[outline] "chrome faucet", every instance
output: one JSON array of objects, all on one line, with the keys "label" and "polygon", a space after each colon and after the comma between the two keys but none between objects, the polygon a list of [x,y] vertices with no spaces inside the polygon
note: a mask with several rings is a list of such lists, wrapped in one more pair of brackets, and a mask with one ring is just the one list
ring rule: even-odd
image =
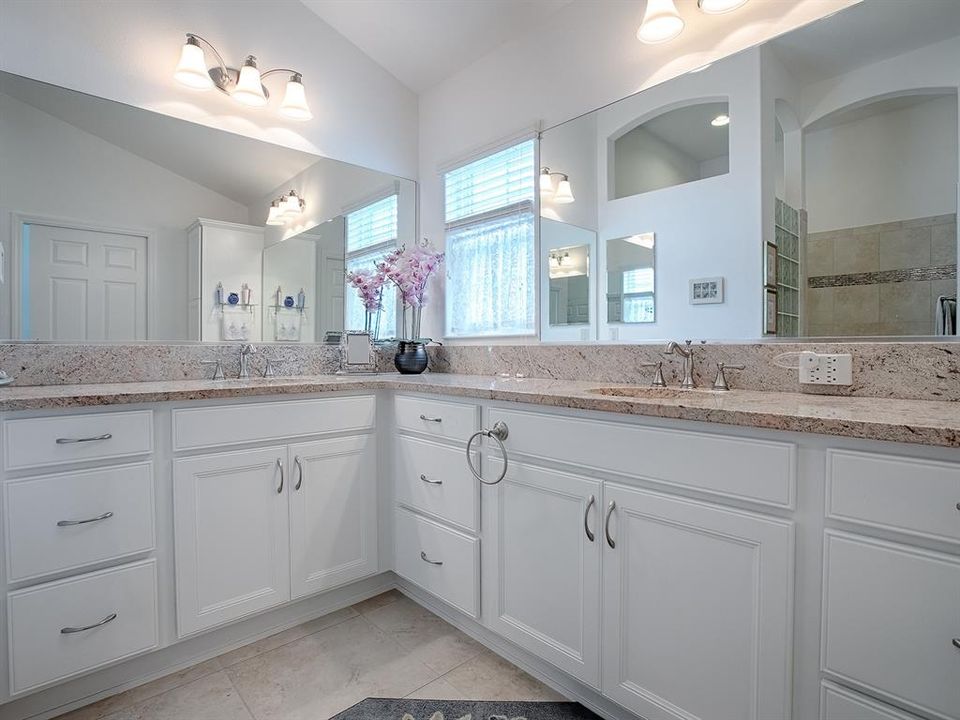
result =
[{"label": "chrome faucet", "polygon": [[249,356],[257,352],[256,348],[251,344],[243,344],[240,348],[239,366],[240,366],[238,378],[241,379],[246,379],[250,377],[249,373],[248,360]]},{"label": "chrome faucet", "polygon": [[697,386],[693,378],[694,360],[692,344],[692,340],[685,340],[685,347],[674,341],[670,341],[665,349],[664,354],[670,355],[677,354],[683,358],[683,378],[680,387],[683,389],[692,389]]}]

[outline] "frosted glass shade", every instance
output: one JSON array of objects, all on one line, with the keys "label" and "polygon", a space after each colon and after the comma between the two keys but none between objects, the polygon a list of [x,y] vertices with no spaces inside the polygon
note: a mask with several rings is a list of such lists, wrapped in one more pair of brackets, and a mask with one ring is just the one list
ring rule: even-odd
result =
[{"label": "frosted glass shade", "polygon": [[253,107],[263,107],[267,102],[261,82],[260,74],[254,58],[248,57],[240,71],[238,80],[235,88],[231,94],[234,99],[245,105]]},{"label": "frosted glass shade", "polygon": [[552,177],[549,172],[541,172],[539,176],[539,191],[542,198],[545,199],[549,198],[554,192],[554,187]]},{"label": "frosted glass shade", "polygon": [[647,4],[643,19],[637,33],[638,40],[647,44],[656,44],[672,40],[682,32],[685,24],[675,7],[673,0],[647,0]]},{"label": "frosted glass shade", "polygon": [[284,97],[279,109],[279,113],[285,117],[299,121],[305,121],[309,120],[313,117],[306,100],[304,87],[301,80],[301,76],[298,74],[291,77],[287,83]]},{"label": "frosted glass shade", "polygon": [[703,13],[710,14],[722,14],[736,9],[745,4],[748,0],[698,0],[698,6]]},{"label": "frosted glass shade", "polygon": [[553,197],[553,202],[557,204],[569,204],[575,201],[570,183],[568,179],[564,178],[558,183],[556,191]]},{"label": "frosted glass shade", "polygon": [[279,201],[275,201],[271,204],[266,222],[266,225],[271,226],[281,225],[285,223]]},{"label": "frosted glass shade", "polygon": [[300,215],[302,211],[300,200],[292,191],[290,194],[286,196],[281,204],[281,212],[284,219],[288,221]]},{"label": "frosted glass shade", "polygon": [[189,39],[182,47],[180,59],[174,73],[174,77],[178,82],[187,87],[198,90],[208,90],[214,87],[213,81],[208,73],[204,54],[202,49],[193,39]]}]

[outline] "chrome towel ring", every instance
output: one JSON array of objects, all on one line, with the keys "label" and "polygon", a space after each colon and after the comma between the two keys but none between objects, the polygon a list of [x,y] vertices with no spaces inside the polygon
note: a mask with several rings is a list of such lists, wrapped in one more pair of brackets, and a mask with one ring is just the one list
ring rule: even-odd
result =
[{"label": "chrome towel ring", "polygon": [[[468,467],[475,478],[485,485],[496,485],[504,479],[507,473],[508,465],[507,452],[503,441],[507,439],[509,432],[507,425],[501,421],[497,421],[492,429],[484,429],[474,433],[469,439],[466,446],[466,455]],[[473,464],[471,458],[471,447],[475,439],[482,436],[494,439],[498,443],[503,459],[503,467],[501,472],[497,479],[493,481],[487,481],[478,473]]]}]

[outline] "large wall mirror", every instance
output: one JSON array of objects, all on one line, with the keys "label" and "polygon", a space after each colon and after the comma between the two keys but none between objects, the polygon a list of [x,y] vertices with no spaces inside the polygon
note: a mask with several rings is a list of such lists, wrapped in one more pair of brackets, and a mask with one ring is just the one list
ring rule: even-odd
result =
[{"label": "large wall mirror", "polygon": [[[101,342],[178,341],[339,342],[342,331],[365,329],[365,310],[354,292],[345,287],[345,270],[367,268],[397,244],[412,244],[416,236],[416,183],[408,180],[202,126],[10,74],[0,73],[0,243],[5,251],[0,284],[0,339]],[[388,293],[379,329],[381,339],[396,333],[396,301]]]},{"label": "large wall mirror", "polygon": [[[564,238],[579,234],[592,249],[590,325],[562,335],[564,339],[649,340],[682,337],[740,340],[809,337],[956,337],[958,164],[958,89],[960,77],[960,4],[954,0],[891,2],[869,0],[830,17],[547,130],[541,136],[541,165],[568,182],[564,195],[541,194],[541,284],[554,285],[551,254]],[[559,339],[553,293],[541,313],[542,339]]]}]

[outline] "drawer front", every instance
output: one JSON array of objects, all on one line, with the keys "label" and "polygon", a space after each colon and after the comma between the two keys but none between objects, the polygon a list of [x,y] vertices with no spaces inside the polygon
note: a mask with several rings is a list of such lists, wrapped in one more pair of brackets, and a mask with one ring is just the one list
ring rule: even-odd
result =
[{"label": "drawer front", "polygon": [[177,409],[173,411],[174,450],[210,448],[272,440],[286,441],[291,438],[331,432],[353,432],[373,429],[375,422],[376,402],[373,395],[346,397]]},{"label": "drawer front", "polygon": [[825,540],[825,565],[822,664],[825,671],[893,698],[900,704],[939,718],[960,719],[960,650],[952,643],[960,637],[960,558],[828,530]]},{"label": "drawer front", "polygon": [[93,563],[127,556],[151,550],[154,545],[154,496],[151,462],[109,468],[9,481],[4,488],[4,509],[9,580],[15,582],[31,579],[45,574],[78,568]]},{"label": "drawer front", "polygon": [[[464,450],[406,436],[398,436],[397,441],[395,477],[395,491],[397,501],[423,512],[436,516],[474,532],[479,530],[479,484],[468,471]],[[477,457],[474,452],[474,465],[479,468]]]},{"label": "drawer front", "polygon": [[829,450],[828,455],[828,471],[826,509],[828,517],[869,526],[893,530],[922,537],[960,543],[960,515],[957,504],[960,500],[960,464],[836,450]]},{"label": "drawer front", "polygon": [[397,396],[394,405],[397,426],[401,429],[410,430],[428,434],[435,437],[466,442],[469,437],[479,429],[479,409],[477,405],[442,401],[410,396]]},{"label": "drawer front", "polygon": [[823,682],[821,688],[821,720],[919,720],[916,716],[908,714],[854,692],[828,682]]},{"label": "drawer front", "polygon": [[396,572],[401,576],[462,611],[474,617],[479,617],[479,540],[446,528],[434,522],[399,507],[396,511]]},{"label": "drawer front", "polygon": [[[11,593],[8,597],[8,616],[11,692],[16,695],[154,648],[158,643],[157,594],[155,560],[141,562]],[[99,623],[115,615],[114,619],[91,629],[62,633],[63,628],[81,628]]]},{"label": "drawer front", "polygon": [[89,460],[97,460],[127,457],[151,452],[153,443],[152,415],[150,411],[123,412],[9,420],[4,423],[4,465],[7,470],[17,470]]},{"label": "drawer front", "polygon": [[588,420],[494,407],[489,414],[490,427],[500,420],[508,424],[507,450],[526,454],[545,461],[564,461],[582,468],[593,468],[690,488],[721,496],[747,500],[776,507],[793,508],[795,501],[795,482],[796,450],[793,444],[695,432],[643,427],[611,422]]}]

